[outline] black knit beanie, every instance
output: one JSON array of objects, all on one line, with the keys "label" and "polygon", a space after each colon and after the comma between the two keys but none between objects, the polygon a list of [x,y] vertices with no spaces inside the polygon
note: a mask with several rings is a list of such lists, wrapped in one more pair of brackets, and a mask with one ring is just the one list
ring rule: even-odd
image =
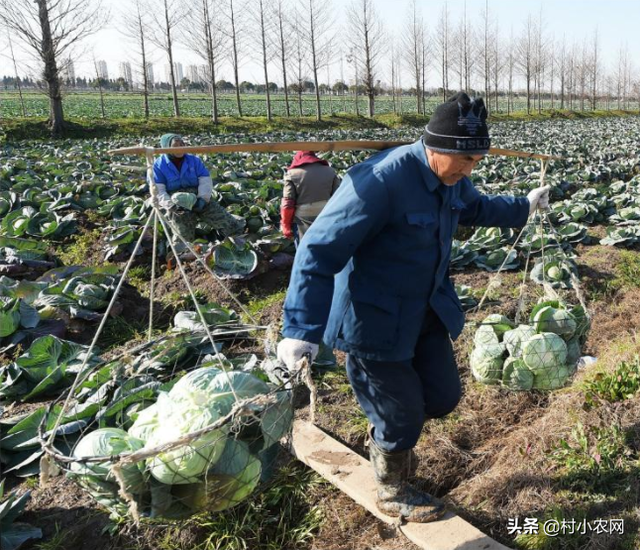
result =
[{"label": "black knit beanie", "polygon": [[423,137],[424,145],[428,148],[438,152],[464,154],[487,154],[490,147],[490,139],[486,122],[487,112],[482,98],[472,99],[464,92],[460,92],[436,108],[425,129]]}]

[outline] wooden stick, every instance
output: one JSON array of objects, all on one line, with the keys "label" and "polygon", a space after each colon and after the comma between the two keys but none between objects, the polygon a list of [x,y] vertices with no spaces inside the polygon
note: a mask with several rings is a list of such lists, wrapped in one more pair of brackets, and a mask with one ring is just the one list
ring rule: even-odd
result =
[{"label": "wooden stick", "polygon": [[[110,150],[109,154],[130,155],[146,155],[151,151],[153,155],[169,153],[224,153],[247,152],[287,152],[304,150],[317,151],[376,150],[383,150],[413,143],[408,141],[388,141],[354,140],[352,141],[329,141],[248,143],[217,145],[191,146],[185,147],[155,148],[133,147]],[[510,156],[548,160],[560,160],[561,157],[497,148],[490,148],[489,153],[495,155]]]},{"label": "wooden stick", "polygon": [[[153,154],[158,154],[182,152],[187,153],[223,153],[246,152],[284,152],[305,150],[318,151],[364,150],[368,149],[381,150],[411,143],[403,141],[325,141],[321,142],[310,141],[308,142],[286,142],[246,143],[219,145],[197,146],[162,148],[152,148]],[[146,155],[147,149],[139,147],[122,148],[109,151],[110,154]]]}]

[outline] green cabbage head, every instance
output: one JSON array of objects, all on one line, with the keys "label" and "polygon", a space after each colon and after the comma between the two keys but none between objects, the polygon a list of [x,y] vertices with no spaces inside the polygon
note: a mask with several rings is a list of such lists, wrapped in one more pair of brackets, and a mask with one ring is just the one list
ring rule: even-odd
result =
[{"label": "green cabbage head", "polygon": [[[142,448],[143,443],[130,435],[125,431],[118,428],[103,428],[87,433],[77,444],[73,452],[73,456],[78,458],[112,456],[133,452]],[[116,479],[111,472],[111,462],[106,461],[102,462],[91,462],[85,463],[71,462],[71,472],[79,475],[81,483],[83,478],[87,477],[89,481],[94,480],[116,482]],[[141,493],[145,491],[145,486],[142,469],[142,465],[130,464],[122,468],[126,489],[132,493]]]},{"label": "green cabbage head", "polygon": [[472,352],[470,356],[470,364],[472,373],[475,379],[486,384],[500,384],[502,377],[503,357],[505,350],[504,344],[497,343],[483,346],[477,346]]},{"label": "green cabbage head", "polygon": [[176,192],[171,195],[171,201],[176,205],[186,210],[192,210],[197,200],[197,196],[193,193],[185,192]]},{"label": "green cabbage head", "polygon": [[545,306],[538,311],[534,316],[533,321],[536,331],[540,333],[545,332],[552,332],[568,340],[572,338],[576,332],[577,326],[575,318],[568,310],[564,309],[556,308],[552,306]]},{"label": "green cabbage head", "polygon": [[553,366],[539,372],[535,373],[532,389],[549,390],[557,389],[563,387],[566,383],[571,373],[570,367],[566,365],[560,365],[556,366]]},{"label": "green cabbage head", "polygon": [[505,361],[503,369],[502,380],[503,385],[508,388],[514,390],[524,390],[524,391],[532,389],[534,378],[534,374],[526,365],[522,359],[511,357]]},{"label": "green cabbage head", "polygon": [[555,333],[544,332],[534,336],[524,343],[522,351],[522,357],[526,365],[536,374],[551,367],[557,367],[565,364],[567,356],[567,346],[563,339]]},{"label": "green cabbage head", "polygon": [[529,325],[520,325],[516,328],[505,332],[503,340],[510,355],[511,356],[517,358],[521,357],[523,345],[531,338],[536,335],[535,329]]}]

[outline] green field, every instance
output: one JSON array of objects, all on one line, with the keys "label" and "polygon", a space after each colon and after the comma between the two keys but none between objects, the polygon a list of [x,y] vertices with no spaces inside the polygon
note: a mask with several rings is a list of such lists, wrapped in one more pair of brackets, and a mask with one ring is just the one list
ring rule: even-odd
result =
[{"label": "green field", "polygon": [[[139,93],[104,93],[105,118],[140,118],[144,116],[143,99]],[[101,118],[100,93],[73,93],[66,94],[64,101],[65,116],[76,118]],[[211,117],[211,96],[200,93],[180,93],[179,98],[181,115],[187,117]],[[339,113],[356,114],[354,95],[342,96],[326,96],[321,96],[321,108],[324,115]],[[30,91],[23,94],[27,117],[48,117],[49,107],[46,95]],[[18,94],[13,91],[0,91],[0,118],[12,119],[23,116]],[[173,117],[172,97],[170,93],[153,93],[149,99],[151,117]],[[266,96],[257,94],[241,94],[243,116],[266,116]],[[237,116],[236,96],[232,93],[219,93],[218,98],[218,116]],[[416,98],[406,95],[396,99],[396,113],[416,113]],[[376,115],[394,113],[394,104],[392,96],[378,96],[375,103]],[[272,115],[286,116],[284,93],[271,94]],[[303,94],[302,99],[302,116],[316,116],[315,94]],[[290,116],[296,117],[301,114],[297,95],[289,95]],[[429,96],[426,102],[427,115],[442,101],[441,96]],[[513,103],[513,111],[526,111],[526,99],[518,96]],[[368,105],[366,97],[358,96],[359,115],[367,114]],[[507,110],[506,98],[500,98],[498,112],[505,114]],[[543,109],[551,109],[552,105],[549,99],[543,102]],[[598,104],[599,109],[608,110],[605,102]],[[560,108],[560,101],[554,101],[553,108]],[[574,101],[573,109],[580,109],[579,102]],[[610,104],[610,108],[617,108],[617,104]],[[493,99],[490,107],[496,107]]]}]

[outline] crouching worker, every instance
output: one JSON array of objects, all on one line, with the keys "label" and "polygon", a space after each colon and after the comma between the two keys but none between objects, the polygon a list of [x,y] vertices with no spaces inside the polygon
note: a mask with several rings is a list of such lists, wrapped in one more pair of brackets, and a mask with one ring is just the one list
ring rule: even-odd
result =
[{"label": "crouching worker", "polygon": [[480,195],[469,178],[473,168],[489,151],[490,141],[486,120],[487,113],[482,99],[473,100],[461,92],[436,109],[419,141],[381,152],[350,169],[336,194],[310,228],[298,247],[284,308],[284,338],[278,346],[278,357],[291,370],[304,355],[316,355],[320,341],[347,353],[346,372],[357,399],[369,421],[369,452],[377,487],[379,510],[417,523],[437,520],[446,511],[443,502],[408,483],[414,449],[426,419],[443,417],[454,410],[461,397],[461,384],[450,338],[458,338],[464,326],[464,314],[449,275],[451,244],[458,225],[472,226],[521,227],[538,206],[547,207],[549,187],[535,189],[526,197]]},{"label": "crouching worker", "polygon": [[298,151],[295,156],[284,178],[283,199],[281,205],[281,230],[285,237],[290,239],[294,237],[294,221],[297,228],[297,242],[301,239],[320,213],[340,184],[340,179],[333,168],[329,166],[328,161],[318,158],[313,151]]},{"label": "crouching worker", "polygon": [[[173,225],[187,242],[194,242],[196,226],[199,222],[204,222],[224,236],[234,235],[242,232],[245,226],[244,219],[229,213],[215,201],[211,200],[213,189],[213,183],[209,173],[200,158],[194,155],[182,153],[162,154],[155,161],[153,167],[153,177],[156,187],[159,204],[167,214]],[[160,142],[161,148],[180,147],[186,145],[180,135],[170,133],[162,136]],[[176,196],[176,193],[189,193],[194,197],[184,196]],[[180,245],[180,241],[174,237],[173,242]],[[178,197],[191,200],[174,200]],[[180,253],[184,247],[178,246]]]}]

